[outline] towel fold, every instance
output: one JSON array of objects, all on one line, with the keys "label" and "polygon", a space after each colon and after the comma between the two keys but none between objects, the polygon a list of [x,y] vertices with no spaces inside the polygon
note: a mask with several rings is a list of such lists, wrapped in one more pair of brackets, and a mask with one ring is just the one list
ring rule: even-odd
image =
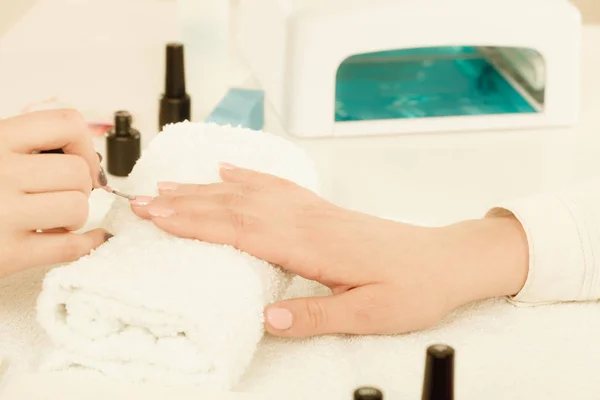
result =
[{"label": "towel fold", "polygon": [[[384,389],[386,399],[420,399],[426,346],[442,341],[456,348],[456,398],[463,400],[485,400],[527,399],[562,400],[566,399],[597,400],[600,387],[595,366],[600,362],[600,347],[595,339],[600,336],[600,306],[599,302],[562,304],[530,308],[517,308],[503,300],[492,300],[462,308],[435,329],[405,335],[356,337],[336,335],[304,339],[283,339],[265,335],[243,377],[234,388],[236,392],[252,393],[265,398],[327,400],[352,398],[352,389],[362,385],[373,385]],[[50,342],[35,319],[34,306],[46,269],[34,269],[0,280],[0,356],[10,362],[11,371],[22,374],[40,371],[39,360],[47,355]],[[284,298],[329,293],[321,286],[295,276]],[[94,193],[92,202],[104,204],[108,199],[103,193]],[[113,379],[104,379],[105,393],[114,389]],[[64,382],[58,381],[56,393]]]},{"label": "towel fold", "polygon": [[[228,389],[234,386],[247,368],[263,335],[263,307],[281,298],[292,278],[278,268],[231,247],[178,238],[159,230],[151,222],[142,220],[131,212],[127,200],[116,199],[106,218],[106,226],[115,236],[90,255],[72,264],[54,269],[47,274],[37,305],[37,319],[52,341],[55,350],[47,366],[52,369],[80,366],[99,371],[112,377],[137,381],[149,380],[171,384],[193,383],[216,389]],[[316,192],[320,190],[317,173],[305,152],[286,140],[264,132],[207,124],[187,122],[169,126],[152,141],[121,190],[138,195],[157,195],[157,181],[172,181],[194,183],[211,183],[219,181],[218,163],[225,162],[283,177]]]}]

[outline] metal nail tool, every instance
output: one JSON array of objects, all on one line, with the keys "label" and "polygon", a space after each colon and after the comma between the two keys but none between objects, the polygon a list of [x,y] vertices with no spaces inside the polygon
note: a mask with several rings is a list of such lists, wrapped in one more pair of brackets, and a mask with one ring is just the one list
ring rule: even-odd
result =
[{"label": "metal nail tool", "polygon": [[104,186],[103,189],[107,191],[109,193],[115,194],[117,196],[130,200],[135,200],[136,198],[136,196],[124,193],[116,190],[109,186]]}]

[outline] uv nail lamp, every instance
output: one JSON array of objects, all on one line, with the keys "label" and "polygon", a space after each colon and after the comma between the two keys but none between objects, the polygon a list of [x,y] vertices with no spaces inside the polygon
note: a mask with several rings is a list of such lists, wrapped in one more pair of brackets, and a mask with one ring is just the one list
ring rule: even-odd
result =
[{"label": "uv nail lamp", "polygon": [[237,2],[236,21],[236,45],[265,92],[266,100],[271,104],[287,132],[296,137],[316,137],[416,133],[442,131],[469,131],[568,126],[577,122],[579,108],[581,16],[577,8],[566,0],[242,0]]}]

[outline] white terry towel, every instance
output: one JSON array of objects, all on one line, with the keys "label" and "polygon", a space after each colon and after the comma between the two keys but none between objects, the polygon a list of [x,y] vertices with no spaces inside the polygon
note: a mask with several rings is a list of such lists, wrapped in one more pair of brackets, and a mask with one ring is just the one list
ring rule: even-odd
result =
[{"label": "white terry towel", "polygon": [[[113,377],[136,381],[149,380],[170,384],[193,383],[216,389],[228,389],[234,386],[248,366],[263,335],[263,307],[281,298],[291,278],[275,266],[229,247],[174,237],[156,228],[151,222],[140,219],[131,212],[127,200],[118,198],[108,214],[106,226],[116,236],[88,256],[72,264],[54,269],[46,275],[37,306],[37,319],[56,347],[50,365],[55,369],[80,365]],[[138,195],[156,195],[158,181],[209,183],[220,181],[218,163],[226,162],[286,178],[315,192],[319,191],[318,177],[313,164],[304,151],[290,142],[268,133],[209,124],[187,122],[169,126],[152,141],[121,190]]]}]

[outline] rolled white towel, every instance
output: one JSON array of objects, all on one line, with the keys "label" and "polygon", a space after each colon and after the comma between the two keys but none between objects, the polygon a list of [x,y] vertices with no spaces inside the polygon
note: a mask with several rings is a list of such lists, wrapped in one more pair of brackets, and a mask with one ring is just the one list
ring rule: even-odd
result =
[{"label": "rolled white towel", "polygon": [[[47,274],[37,306],[37,319],[54,344],[52,369],[81,366],[118,378],[136,381],[150,380],[170,384],[200,384],[217,389],[232,388],[248,366],[263,335],[263,307],[281,298],[291,278],[278,268],[231,247],[175,237],[156,228],[151,222],[142,220],[132,213],[126,200],[117,198],[107,216],[106,225],[115,236],[90,255],[72,264],[56,268]],[[264,132],[207,124],[187,122],[169,126],[152,141],[121,190],[138,195],[156,195],[158,181],[211,183],[220,181],[218,163],[226,162],[286,178],[316,192],[320,191],[318,177],[312,162],[303,150],[282,138]]]}]

